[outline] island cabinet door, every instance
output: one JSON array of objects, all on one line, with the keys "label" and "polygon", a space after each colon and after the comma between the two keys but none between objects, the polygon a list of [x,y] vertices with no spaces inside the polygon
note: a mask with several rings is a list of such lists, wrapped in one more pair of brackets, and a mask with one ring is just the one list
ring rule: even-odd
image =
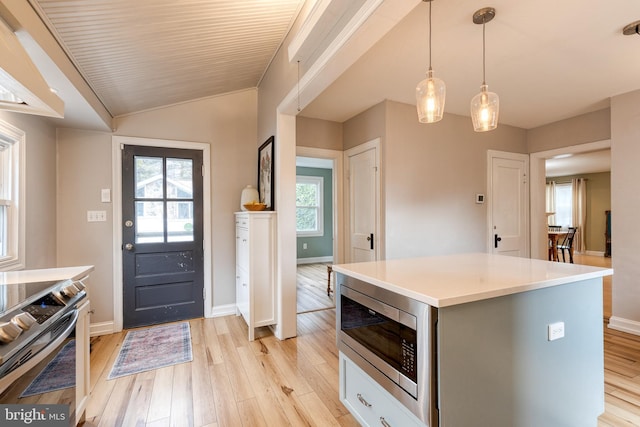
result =
[{"label": "island cabinet door", "polygon": [[[439,401],[441,426],[537,427],[541,426],[596,427],[598,417],[604,410],[604,384],[602,310],[602,278],[597,278],[573,283],[439,309],[438,337]],[[560,324],[564,327],[564,336],[556,339],[550,330]]]}]

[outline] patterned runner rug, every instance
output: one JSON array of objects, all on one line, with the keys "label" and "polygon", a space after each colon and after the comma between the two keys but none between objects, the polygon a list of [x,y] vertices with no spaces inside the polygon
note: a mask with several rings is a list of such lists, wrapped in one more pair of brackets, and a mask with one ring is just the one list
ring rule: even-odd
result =
[{"label": "patterned runner rug", "polygon": [[21,394],[20,398],[72,387],[75,385],[75,340],[70,340],[45,367],[31,383]]},{"label": "patterned runner rug", "polygon": [[131,375],[168,366],[192,361],[192,349],[189,322],[184,322],[177,324],[162,325],[128,332],[107,380],[109,380],[124,376]]}]

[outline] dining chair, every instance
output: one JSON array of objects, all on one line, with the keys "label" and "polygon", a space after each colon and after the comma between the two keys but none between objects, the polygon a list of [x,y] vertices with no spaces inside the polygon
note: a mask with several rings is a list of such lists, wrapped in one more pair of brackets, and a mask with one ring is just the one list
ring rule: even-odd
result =
[{"label": "dining chair", "polygon": [[568,232],[564,239],[562,243],[557,245],[557,248],[560,252],[561,250],[563,262],[565,262],[565,250],[567,250],[569,254],[570,263],[574,263],[573,258],[573,242],[577,231],[577,227],[569,227]]}]

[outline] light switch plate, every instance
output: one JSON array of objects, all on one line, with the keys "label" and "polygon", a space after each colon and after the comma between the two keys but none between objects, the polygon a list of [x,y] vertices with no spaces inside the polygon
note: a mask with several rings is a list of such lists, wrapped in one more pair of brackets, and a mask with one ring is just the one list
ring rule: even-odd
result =
[{"label": "light switch plate", "polygon": [[111,198],[110,189],[102,189],[101,192],[101,202],[106,203],[107,203],[111,202]]}]

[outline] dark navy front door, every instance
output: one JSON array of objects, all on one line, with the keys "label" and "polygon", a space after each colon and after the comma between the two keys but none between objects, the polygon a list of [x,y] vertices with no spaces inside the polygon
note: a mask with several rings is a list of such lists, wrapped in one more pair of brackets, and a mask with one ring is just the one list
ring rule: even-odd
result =
[{"label": "dark navy front door", "polygon": [[175,321],[203,316],[204,305],[203,290],[203,204],[202,151],[127,145],[123,149],[122,179],[123,215],[122,233],[123,241],[123,320],[125,328]]}]

